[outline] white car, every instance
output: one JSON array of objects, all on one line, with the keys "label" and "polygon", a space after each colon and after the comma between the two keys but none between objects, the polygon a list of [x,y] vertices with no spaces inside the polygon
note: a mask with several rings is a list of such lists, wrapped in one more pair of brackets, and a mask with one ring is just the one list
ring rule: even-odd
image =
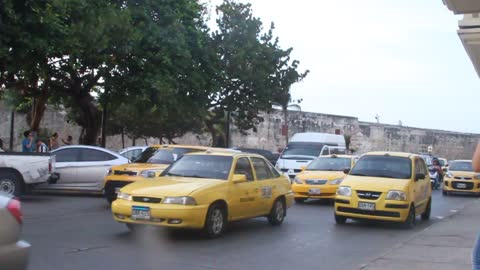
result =
[{"label": "white car", "polygon": [[126,148],[125,148],[119,151],[119,154],[123,156],[131,161],[134,161],[144,150],[148,148],[148,146],[134,146]]},{"label": "white car", "polygon": [[103,187],[103,180],[109,169],[113,166],[126,164],[130,162],[128,159],[115,152],[103,148],[83,145],[75,145],[71,146],[67,146],[56,149],[52,153],[55,157],[56,161],[55,166],[55,173],[58,178],[55,184],[48,184],[36,186],[40,190],[53,190],[95,192],[101,192]]},{"label": "white car", "polygon": [[0,193],[0,269],[19,270],[27,269],[30,244],[19,239],[20,237],[22,221],[22,215],[19,201],[6,193]]}]

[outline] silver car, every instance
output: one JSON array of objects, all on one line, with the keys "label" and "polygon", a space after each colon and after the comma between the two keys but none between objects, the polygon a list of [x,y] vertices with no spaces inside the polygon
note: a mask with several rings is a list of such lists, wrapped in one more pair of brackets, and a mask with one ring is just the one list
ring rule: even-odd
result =
[{"label": "silver car", "polygon": [[58,180],[53,184],[44,184],[36,186],[35,189],[41,190],[58,191],[65,191],[88,192],[100,193],[103,188],[103,180],[109,169],[113,166],[126,164],[131,161],[115,152],[100,147],[81,145],[73,145],[59,148],[51,152],[56,158],[55,169],[55,173]]},{"label": "silver car", "polygon": [[15,270],[26,269],[28,264],[28,259],[30,247],[30,244],[19,239],[22,225],[22,216],[20,202],[10,195],[4,193],[0,193],[0,268],[3,269]]},{"label": "silver car", "polygon": [[118,153],[128,159],[133,162],[144,150],[148,148],[148,146],[133,146],[131,147],[125,148],[119,151]]}]

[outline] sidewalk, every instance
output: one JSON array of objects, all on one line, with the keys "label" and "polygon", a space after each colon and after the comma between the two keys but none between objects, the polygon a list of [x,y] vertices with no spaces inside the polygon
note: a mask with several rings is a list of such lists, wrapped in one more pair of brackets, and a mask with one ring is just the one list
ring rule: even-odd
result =
[{"label": "sidewalk", "polygon": [[465,207],[454,214],[416,234],[402,243],[387,251],[378,258],[372,261],[361,269],[368,270],[468,270],[472,269],[471,262],[471,255],[473,246],[480,229],[480,200],[472,198],[472,202]]}]

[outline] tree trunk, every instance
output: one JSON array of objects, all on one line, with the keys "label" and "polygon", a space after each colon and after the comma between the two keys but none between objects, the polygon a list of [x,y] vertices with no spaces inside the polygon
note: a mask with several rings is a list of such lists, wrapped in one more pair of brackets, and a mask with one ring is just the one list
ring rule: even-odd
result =
[{"label": "tree trunk", "polygon": [[90,145],[96,145],[97,139],[100,129],[100,124],[101,115],[99,110],[95,104],[93,98],[88,94],[84,95],[78,96],[75,99],[75,101],[78,106],[80,110],[80,121],[78,121],[85,130],[83,138],[83,144]]},{"label": "tree trunk", "polygon": [[35,102],[33,103],[31,120],[30,124],[30,128],[34,133],[38,133],[38,132],[40,128],[40,124],[46,109],[46,103],[48,98],[47,91],[42,91],[40,96],[39,96],[35,98]]},{"label": "tree trunk", "polygon": [[284,118],[285,132],[285,136],[286,144],[288,144],[289,138],[289,133],[288,135],[289,130],[288,119],[288,108],[286,107],[281,108],[283,109]]}]

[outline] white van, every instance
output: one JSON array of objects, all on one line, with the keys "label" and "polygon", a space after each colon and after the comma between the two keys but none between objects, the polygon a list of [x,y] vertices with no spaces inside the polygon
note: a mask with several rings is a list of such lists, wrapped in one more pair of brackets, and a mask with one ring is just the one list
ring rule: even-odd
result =
[{"label": "white van", "polygon": [[276,164],[276,167],[293,178],[300,172],[302,167],[307,165],[316,158],[321,155],[340,154],[346,154],[345,139],[343,135],[339,135],[323,133],[297,133],[292,137],[280,156]]}]

